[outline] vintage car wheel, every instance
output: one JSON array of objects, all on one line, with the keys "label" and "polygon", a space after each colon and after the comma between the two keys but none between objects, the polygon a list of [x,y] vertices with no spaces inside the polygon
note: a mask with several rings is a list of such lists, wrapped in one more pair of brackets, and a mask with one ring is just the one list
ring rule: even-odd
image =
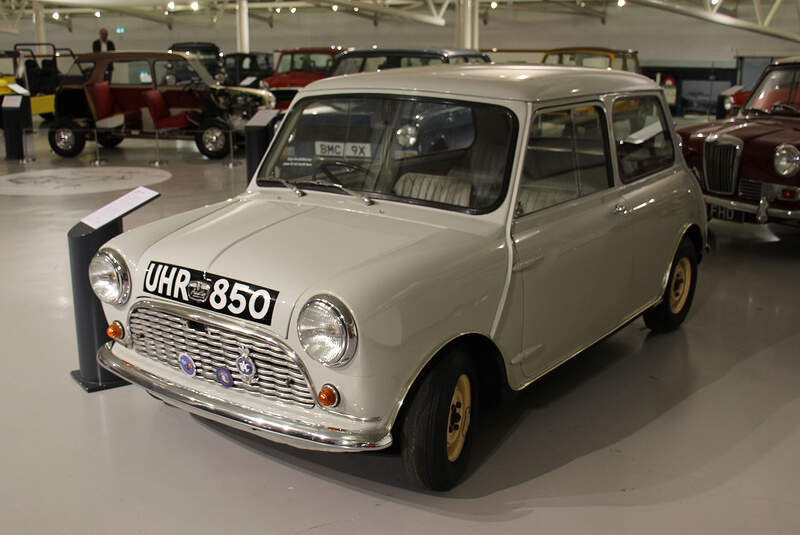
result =
[{"label": "vintage car wheel", "polygon": [[123,141],[124,137],[120,135],[118,135],[107,133],[98,133],[98,137],[97,141],[102,145],[107,148],[113,148],[119,145]]},{"label": "vintage car wheel", "polygon": [[229,151],[229,136],[226,126],[220,122],[211,120],[201,124],[199,131],[195,137],[196,144],[200,152],[211,159],[219,159],[224,157]]},{"label": "vintage car wheel", "polygon": [[412,398],[402,425],[402,435],[401,452],[404,465],[411,479],[420,485],[432,490],[443,491],[451,489],[464,474],[472,442],[470,429],[474,428],[477,397],[477,377],[471,359],[463,353],[455,352],[443,356],[435,366],[426,374]]},{"label": "vintage car wheel", "polygon": [[656,306],[644,313],[644,320],[647,327],[656,332],[666,332],[676,329],[683,322],[690,308],[697,281],[697,254],[695,248],[689,239],[684,238],[680,244],[673,261],[666,289],[662,301]]},{"label": "vintage car wheel", "polygon": [[49,130],[48,135],[49,144],[54,151],[61,156],[68,157],[74,157],[81,153],[86,143],[86,138],[84,133],[79,131],[77,125],[70,119],[58,120]]}]

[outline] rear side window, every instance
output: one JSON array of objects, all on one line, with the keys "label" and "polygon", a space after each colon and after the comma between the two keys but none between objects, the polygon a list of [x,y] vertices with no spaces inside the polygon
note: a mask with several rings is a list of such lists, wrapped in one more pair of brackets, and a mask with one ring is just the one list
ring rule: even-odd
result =
[{"label": "rear side window", "polygon": [[605,117],[601,107],[592,105],[542,112],[535,117],[531,128],[515,214],[518,217],[610,188],[613,183],[609,167],[608,148]]},{"label": "rear side window", "polygon": [[615,101],[613,108],[613,126],[620,177],[625,184],[672,166],[674,161],[674,149],[660,101],[656,96],[643,96],[622,98]]},{"label": "rear side window", "polygon": [[132,61],[114,61],[108,68],[107,73],[110,73],[110,83],[113,85],[151,85],[153,81],[148,60],[134,60]]}]

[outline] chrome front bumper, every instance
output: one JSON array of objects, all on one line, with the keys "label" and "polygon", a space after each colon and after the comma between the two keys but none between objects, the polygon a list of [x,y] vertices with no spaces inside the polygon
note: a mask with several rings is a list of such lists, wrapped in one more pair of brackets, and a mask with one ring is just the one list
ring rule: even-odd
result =
[{"label": "chrome front bumper", "polygon": [[751,204],[733,200],[723,199],[709,195],[704,195],[704,200],[706,204],[714,205],[752,214],[755,214],[757,223],[766,223],[770,219],[777,219],[800,220],[800,210],[787,210],[771,208],[766,197],[762,197],[761,201],[757,204]]},{"label": "chrome front bumper", "polygon": [[169,380],[155,375],[115,355],[111,349],[111,343],[103,345],[98,351],[97,356],[98,363],[112,373],[132,383],[142,387],[156,397],[167,403],[202,417],[257,435],[275,442],[282,443],[303,449],[334,452],[349,452],[384,449],[392,445],[392,437],[389,432],[380,438],[278,417],[274,415],[270,415],[186,388]]}]

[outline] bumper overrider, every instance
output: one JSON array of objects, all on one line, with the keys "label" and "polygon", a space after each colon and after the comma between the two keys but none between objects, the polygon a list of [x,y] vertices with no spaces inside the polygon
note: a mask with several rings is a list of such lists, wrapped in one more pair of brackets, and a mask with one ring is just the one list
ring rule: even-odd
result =
[{"label": "bumper overrider", "polygon": [[145,389],[154,396],[169,404],[197,415],[274,441],[303,449],[334,452],[350,452],[383,449],[393,444],[391,434],[380,434],[357,432],[296,420],[272,413],[267,413],[198,391],[156,374],[122,358],[113,352],[113,341],[100,347],[97,354],[98,363],[104,368],[122,378]]},{"label": "bumper overrider", "polygon": [[734,210],[754,215],[757,223],[767,223],[770,219],[779,220],[793,220],[800,223],[800,210],[787,210],[770,207],[768,199],[764,196],[757,205],[734,200],[720,198],[709,195],[704,195],[704,200],[706,204]]}]

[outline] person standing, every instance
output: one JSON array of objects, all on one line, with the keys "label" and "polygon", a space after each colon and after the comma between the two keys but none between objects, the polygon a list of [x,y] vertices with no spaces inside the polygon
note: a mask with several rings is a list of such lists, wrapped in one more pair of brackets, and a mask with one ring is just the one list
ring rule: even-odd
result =
[{"label": "person standing", "polygon": [[99,39],[95,40],[92,46],[93,52],[97,52],[114,51],[115,47],[113,41],[108,40],[108,32],[106,28],[101,28],[99,32]]}]

